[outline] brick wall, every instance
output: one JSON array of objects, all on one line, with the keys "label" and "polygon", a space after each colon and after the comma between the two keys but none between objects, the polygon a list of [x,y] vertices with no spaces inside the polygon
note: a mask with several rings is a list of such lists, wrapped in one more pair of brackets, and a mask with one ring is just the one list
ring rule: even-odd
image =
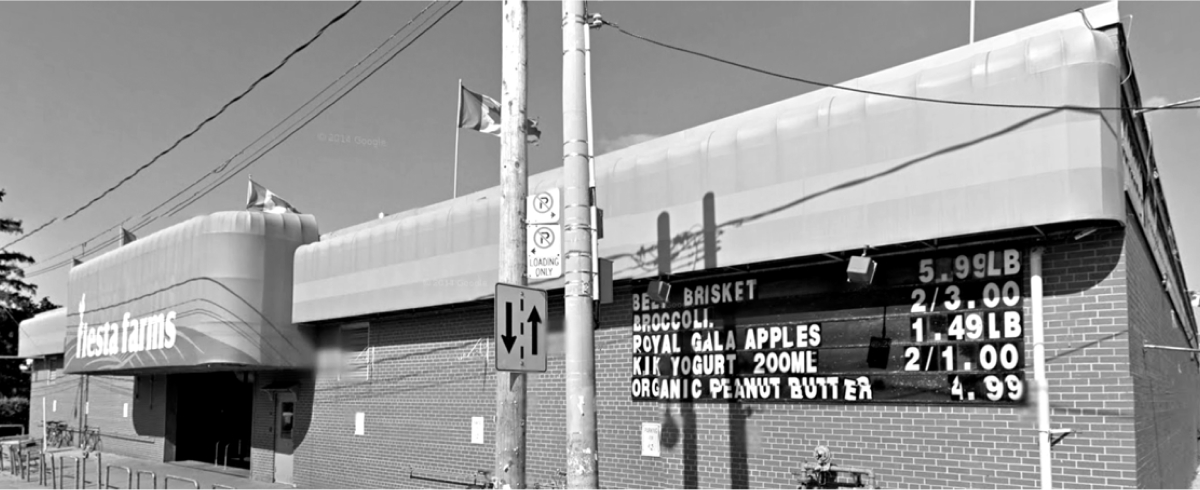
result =
[{"label": "brick wall", "polygon": [[[1133,487],[1136,480],[1135,472],[1133,384],[1128,363],[1128,322],[1126,292],[1126,265],[1123,230],[1110,229],[1096,233],[1084,239],[1047,247],[1044,259],[1044,317],[1046,329],[1046,354],[1050,396],[1052,429],[1072,429],[1072,433],[1053,449],[1054,485],[1063,488],[1112,487]],[[1037,451],[1032,430],[1024,430],[1027,450],[1024,464],[1037,471]],[[1024,426],[1033,429],[1035,421],[1031,420]],[[1033,479],[1024,485],[1036,484],[1036,474]]]},{"label": "brick wall", "polygon": [[[41,401],[45,400],[45,419],[49,421],[63,421],[75,426],[77,422],[76,404],[78,400],[79,388],[79,380],[73,376],[62,376],[61,361],[47,363],[45,359],[37,359],[34,364],[31,379],[29,422],[29,432],[39,438],[41,434],[43,414]],[[56,367],[53,380],[50,380],[52,367]]]},{"label": "brick wall", "polygon": [[[155,382],[148,376],[91,376],[88,382],[88,405],[77,408],[81,376],[56,374],[54,381],[47,381],[50,376],[43,362],[35,362],[36,379],[31,386],[30,431],[40,438],[42,416],[41,401],[46,399],[46,420],[66,422],[73,429],[79,429],[79,411],[87,410],[87,426],[101,430],[102,450],[106,452],[158,461],[163,461],[163,435],[165,420],[166,395],[164,375],[154,376]],[[80,442],[77,434],[74,442]]]},{"label": "brick wall", "polygon": [[1134,387],[1134,402],[1138,416],[1135,422],[1137,457],[1137,485],[1144,488],[1190,488],[1196,463],[1198,434],[1196,420],[1198,394],[1197,388],[1200,377],[1194,355],[1187,353],[1143,348],[1144,343],[1180,347],[1192,347],[1181,326],[1155,266],[1146,241],[1138,226],[1133,225],[1127,236],[1126,247],[1129,266],[1128,291],[1130,322],[1129,354]]},{"label": "brick wall", "polygon": [[273,482],[275,467],[275,420],[276,398],[273,393],[265,392],[262,388],[273,385],[297,383],[297,397],[293,427],[293,437],[296,453],[302,447],[310,447],[305,444],[311,416],[314,390],[312,375],[287,371],[277,372],[265,371],[256,373],[251,441],[251,478],[257,481]]},{"label": "brick wall", "polygon": [[[951,486],[1034,486],[1038,485],[1035,418],[1031,408],[866,405],[632,403],[629,397],[632,284],[617,285],[616,302],[601,309],[602,325],[596,333],[601,483],[607,487],[787,487],[795,484],[791,474],[819,443],[832,447],[839,463],[877,468],[884,485],[910,487]],[[492,466],[494,419],[493,345],[490,301],[436,311],[410,312],[372,323],[370,336],[375,358],[370,381],[352,383],[319,374],[313,385],[311,422],[296,457],[296,482],[304,486],[452,488],[471,482],[472,472]],[[1124,233],[1114,228],[1075,242],[1050,244],[1044,257],[1047,355],[1054,426],[1076,431],[1053,451],[1056,487],[1129,487],[1137,484],[1134,427],[1134,379],[1129,370]],[[549,371],[529,377],[528,483],[546,482],[565,465],[565,411],[560,297],[551,296]],[[640,456],[641,422],[663,423],[662,458]],[[483,445],[469,444],[472,416],[485,416],[486,437]],[[366,435],[353,436],[354,412],[366,413]]]}]

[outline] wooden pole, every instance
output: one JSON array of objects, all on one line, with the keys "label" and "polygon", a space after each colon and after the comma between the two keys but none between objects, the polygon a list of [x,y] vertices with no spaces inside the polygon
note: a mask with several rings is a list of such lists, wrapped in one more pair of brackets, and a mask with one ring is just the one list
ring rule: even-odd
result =
[{"label": "wooden pole", "polygon": [[[524,0],[503,0],[501,122],[501,197],[499,283],[526,285],[526,252],[525,203],[527,194],[526,135],[526,36],[525,32],[526,5]],[[494,476],[496,488],[526,489],[526,374],[497,371],[496,394],[497,407],[496,436],[496,462]]]},{"label": "wooden pole", "polygon": [[589,180],[590,156],[588,142],[585,67],[584,32],[587,27],[582,0],[563,0],[563,150],[565,279],[564,284],[565,330],[565,358],[567,453],[567,488],[598,488],[598,450],[596,424],[593,304],[592,295],[592,258],[591,222],[592,194]]}]

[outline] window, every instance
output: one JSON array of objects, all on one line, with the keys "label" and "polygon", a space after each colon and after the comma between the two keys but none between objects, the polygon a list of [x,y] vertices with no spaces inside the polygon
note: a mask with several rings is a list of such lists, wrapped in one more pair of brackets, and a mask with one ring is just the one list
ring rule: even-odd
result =
[{"label": "window", "polygon": [[56,355],[54,356],[50,356],[46,358],[47,366],[49,373],[49,380],[52,381],[62,376],[61,370],[63,369],[64,357],[61,355]]},{"label": "window", "polygon": [[370,344],[370,322],[361,322],[361,323],[345,324],[340,327],[340,343],[343,362],[341,371],[339,375],[339,380],[346,381],[370,381],[370,370],[373,359],[373,350]]},{"label": "window", "polygon": [[280,438],[289,440],[292,439],[293,424],[294,418],[294,402],[281,402],[280,421]]}]

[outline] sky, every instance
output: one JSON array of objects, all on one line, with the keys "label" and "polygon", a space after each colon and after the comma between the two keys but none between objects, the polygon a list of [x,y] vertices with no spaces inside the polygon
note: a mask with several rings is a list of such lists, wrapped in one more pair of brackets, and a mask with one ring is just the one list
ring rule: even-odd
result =
[{"label": "sky", "polygon": [[[343,2],[0,2],[0,187],[8,191],[0,215],[24,220],[27,230],[81,206],[197,125],[350,4]],[[478,1],[465,3],[347,97],[245,171],[182,212],[139,231],[142,236],[199,215],[245,207],[247,173],[304,212],[316,214],[322,233],[451,198],[458,79],[473,90],[500,98],[501,4]],[[744,63],[830,83],[845,81],[963,45],[969,40],[969,2],[625,2],[595,1],[590,8],[632,32]],[[57,223],[14,247],[38,259],[59,253],[131,217],[130,223],[243,148],[349,68],[425,6],[426,2],[366,2],[239,103],[135,179],[71,220]],[[593,32],[593,116],[597,150],[601,153],[811,91],[814,87],[776,79],[650,46],[606,28]],[[1122,15],[1132,15],[1130,49],[1146,105],[1200,97],[1200,29],[1200,2],[1121,2]],[[1200,194],[1190,189],[1200,178],[1196,162],[1199,110],[1155,112],[1147,116],[1185,270],[1194,290],[1200,285],[1200,222]],[[528,113],[539,120],[543,143],[528,149],[531,174],[561,165],[561,4],[534,0],[528,12]],[[976,37],[980,40],[1099,2],[977,2]],[[459,195],[498,185],[499,141],[493,136],[463,130],[460,140]],[[61,304],[66,298],[67,268],[32,277],[41,294]]]}]

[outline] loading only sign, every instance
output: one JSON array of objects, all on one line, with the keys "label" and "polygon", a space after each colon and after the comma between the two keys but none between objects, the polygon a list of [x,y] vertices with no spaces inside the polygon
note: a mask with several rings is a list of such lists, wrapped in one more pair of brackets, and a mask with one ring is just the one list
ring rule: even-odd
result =
[{"label": "loading only sign", "polygon": [[542,290],[507,284],[497,283],[495,297],[495,319],[496,371],[525,372],[546,372],[546,324],[545,317],[548,311],[547,293]]},{"label": "loading only sign", "polygon": [[546,225],[531,225],[527,227],[527,276],[529,280],[555,279],[562,276],[563,267],[562,263],[561,224],[548,224]]},{"label": "loading only sign", "polygon": [[561,237],[562,233],[561,219],[560,190],[555,187],[527,197],[526,206],[527,240],[527,264],[526,275],[529,280],[542,280],[559,278],[563,274]]}]

